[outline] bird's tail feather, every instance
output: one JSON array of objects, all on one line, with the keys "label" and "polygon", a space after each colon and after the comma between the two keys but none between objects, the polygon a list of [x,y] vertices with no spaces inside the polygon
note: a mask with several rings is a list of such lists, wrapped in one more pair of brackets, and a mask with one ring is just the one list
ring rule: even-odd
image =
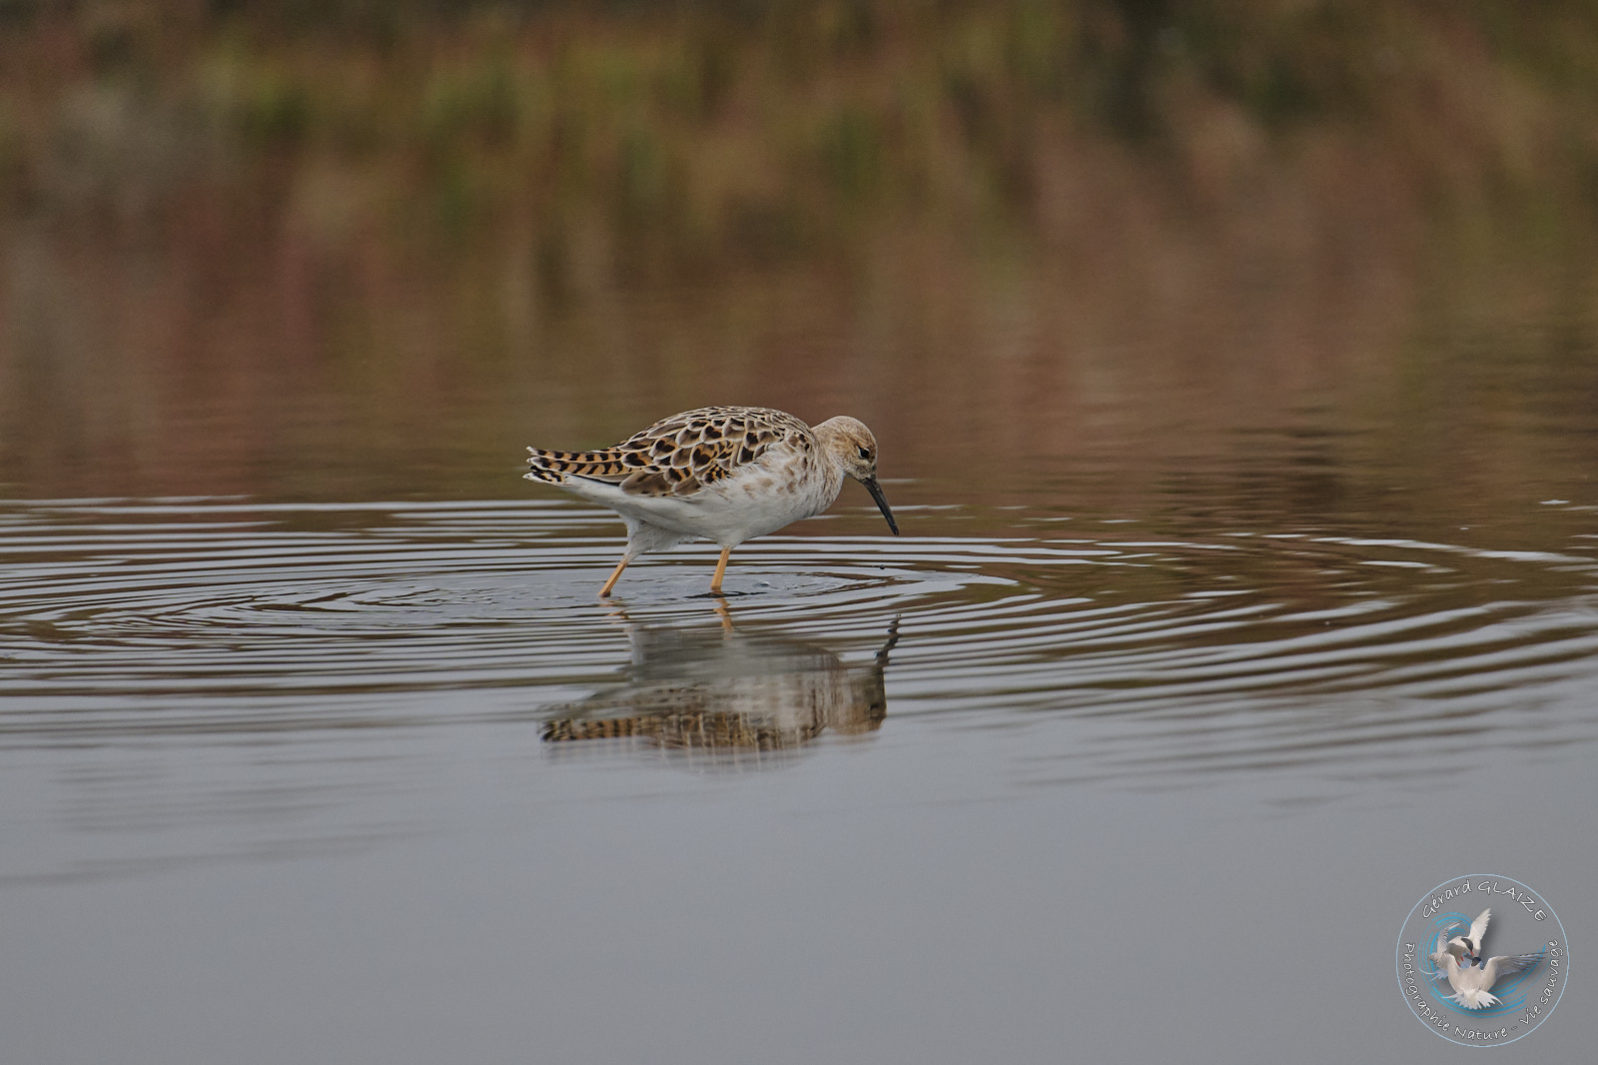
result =
[{"label": "bird's tail feather", "polygon": [[637,470],[624,462],[625,451],[615,448],[576,452],[548,450],[529,447],[528,471],[525,478],[552,484],[564,484],[569,476],[614,482],[624,479]]}]

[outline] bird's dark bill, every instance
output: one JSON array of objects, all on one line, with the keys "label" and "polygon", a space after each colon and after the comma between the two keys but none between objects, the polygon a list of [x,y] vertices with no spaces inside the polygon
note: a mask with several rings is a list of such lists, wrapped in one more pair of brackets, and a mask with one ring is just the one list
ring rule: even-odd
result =
[{"label": "bird's dark bill", "polygon": [[886,520],[892,533],[896,536],[900,533],[887,501],[877,481],[873,479],[861,481],[870,493]]}]

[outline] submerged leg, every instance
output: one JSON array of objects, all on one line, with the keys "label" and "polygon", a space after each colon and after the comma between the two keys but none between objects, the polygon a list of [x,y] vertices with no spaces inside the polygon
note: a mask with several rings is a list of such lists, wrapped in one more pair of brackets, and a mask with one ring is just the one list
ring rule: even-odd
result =
[{"label": "submerged leg", "polygon": [[731,546],[723,548],[712,578],[710,589],[713,594],[721,594],[721,587],[730,554]]},{"label": "submerged leg", "polygon": [[623,556],[599,592],[600,598],[608,598],[614,586],[633,556],[631,551]]}]

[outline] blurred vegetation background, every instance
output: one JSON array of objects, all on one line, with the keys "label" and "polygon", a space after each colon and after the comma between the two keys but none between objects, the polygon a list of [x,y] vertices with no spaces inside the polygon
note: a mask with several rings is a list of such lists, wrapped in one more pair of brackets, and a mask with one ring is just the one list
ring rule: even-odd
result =
[{"label": "blurred vegetation background", "polygon": [[[1164,0],[742,0],[644,3],[158,0],[0,0],[0,491],[8,495],[193,491],[329,496],[452,492],[510,495],[519,443],[593,444],[679,407],[724,400],[780,403],[814,419],[848,409],[904,440],[898,472],[921,474],[959,458],[951,430],[995,446],[1077,456],[1134,444],[1168,462],[1204,431],[1328,405],[1368,421],[1415,430],[1394,445],[1457,454],[1462,409],[1537,368],[1590,360],[1598,308],[1593,209],[1598,200],[1598,1]],[[1598,381],[1560,377],[1573,402],[1598,402]]]}]

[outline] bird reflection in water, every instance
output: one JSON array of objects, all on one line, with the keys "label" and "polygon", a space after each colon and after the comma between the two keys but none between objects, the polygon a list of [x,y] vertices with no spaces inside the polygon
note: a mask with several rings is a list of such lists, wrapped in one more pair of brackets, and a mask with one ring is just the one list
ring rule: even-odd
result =
[{"label": "bird reflection in water", "polygon": [[663,751],[706,753],[734,767],[748,761],[787,760],[770,757],[794,753],[829,728],[839,736],[856,737],[876,731],[886,714],[884,668],[898,637],[898,619],[891,623],[885,640],[869,664],[847,667],[837,654],[817,644],[736,628],[724,603],[716,602],[721,628],[687,629],[643,626],[618,611],[633,651],[623,685],[559,708],[543,728],[542,739],[550,743],[603,739],[641,740]]}]

